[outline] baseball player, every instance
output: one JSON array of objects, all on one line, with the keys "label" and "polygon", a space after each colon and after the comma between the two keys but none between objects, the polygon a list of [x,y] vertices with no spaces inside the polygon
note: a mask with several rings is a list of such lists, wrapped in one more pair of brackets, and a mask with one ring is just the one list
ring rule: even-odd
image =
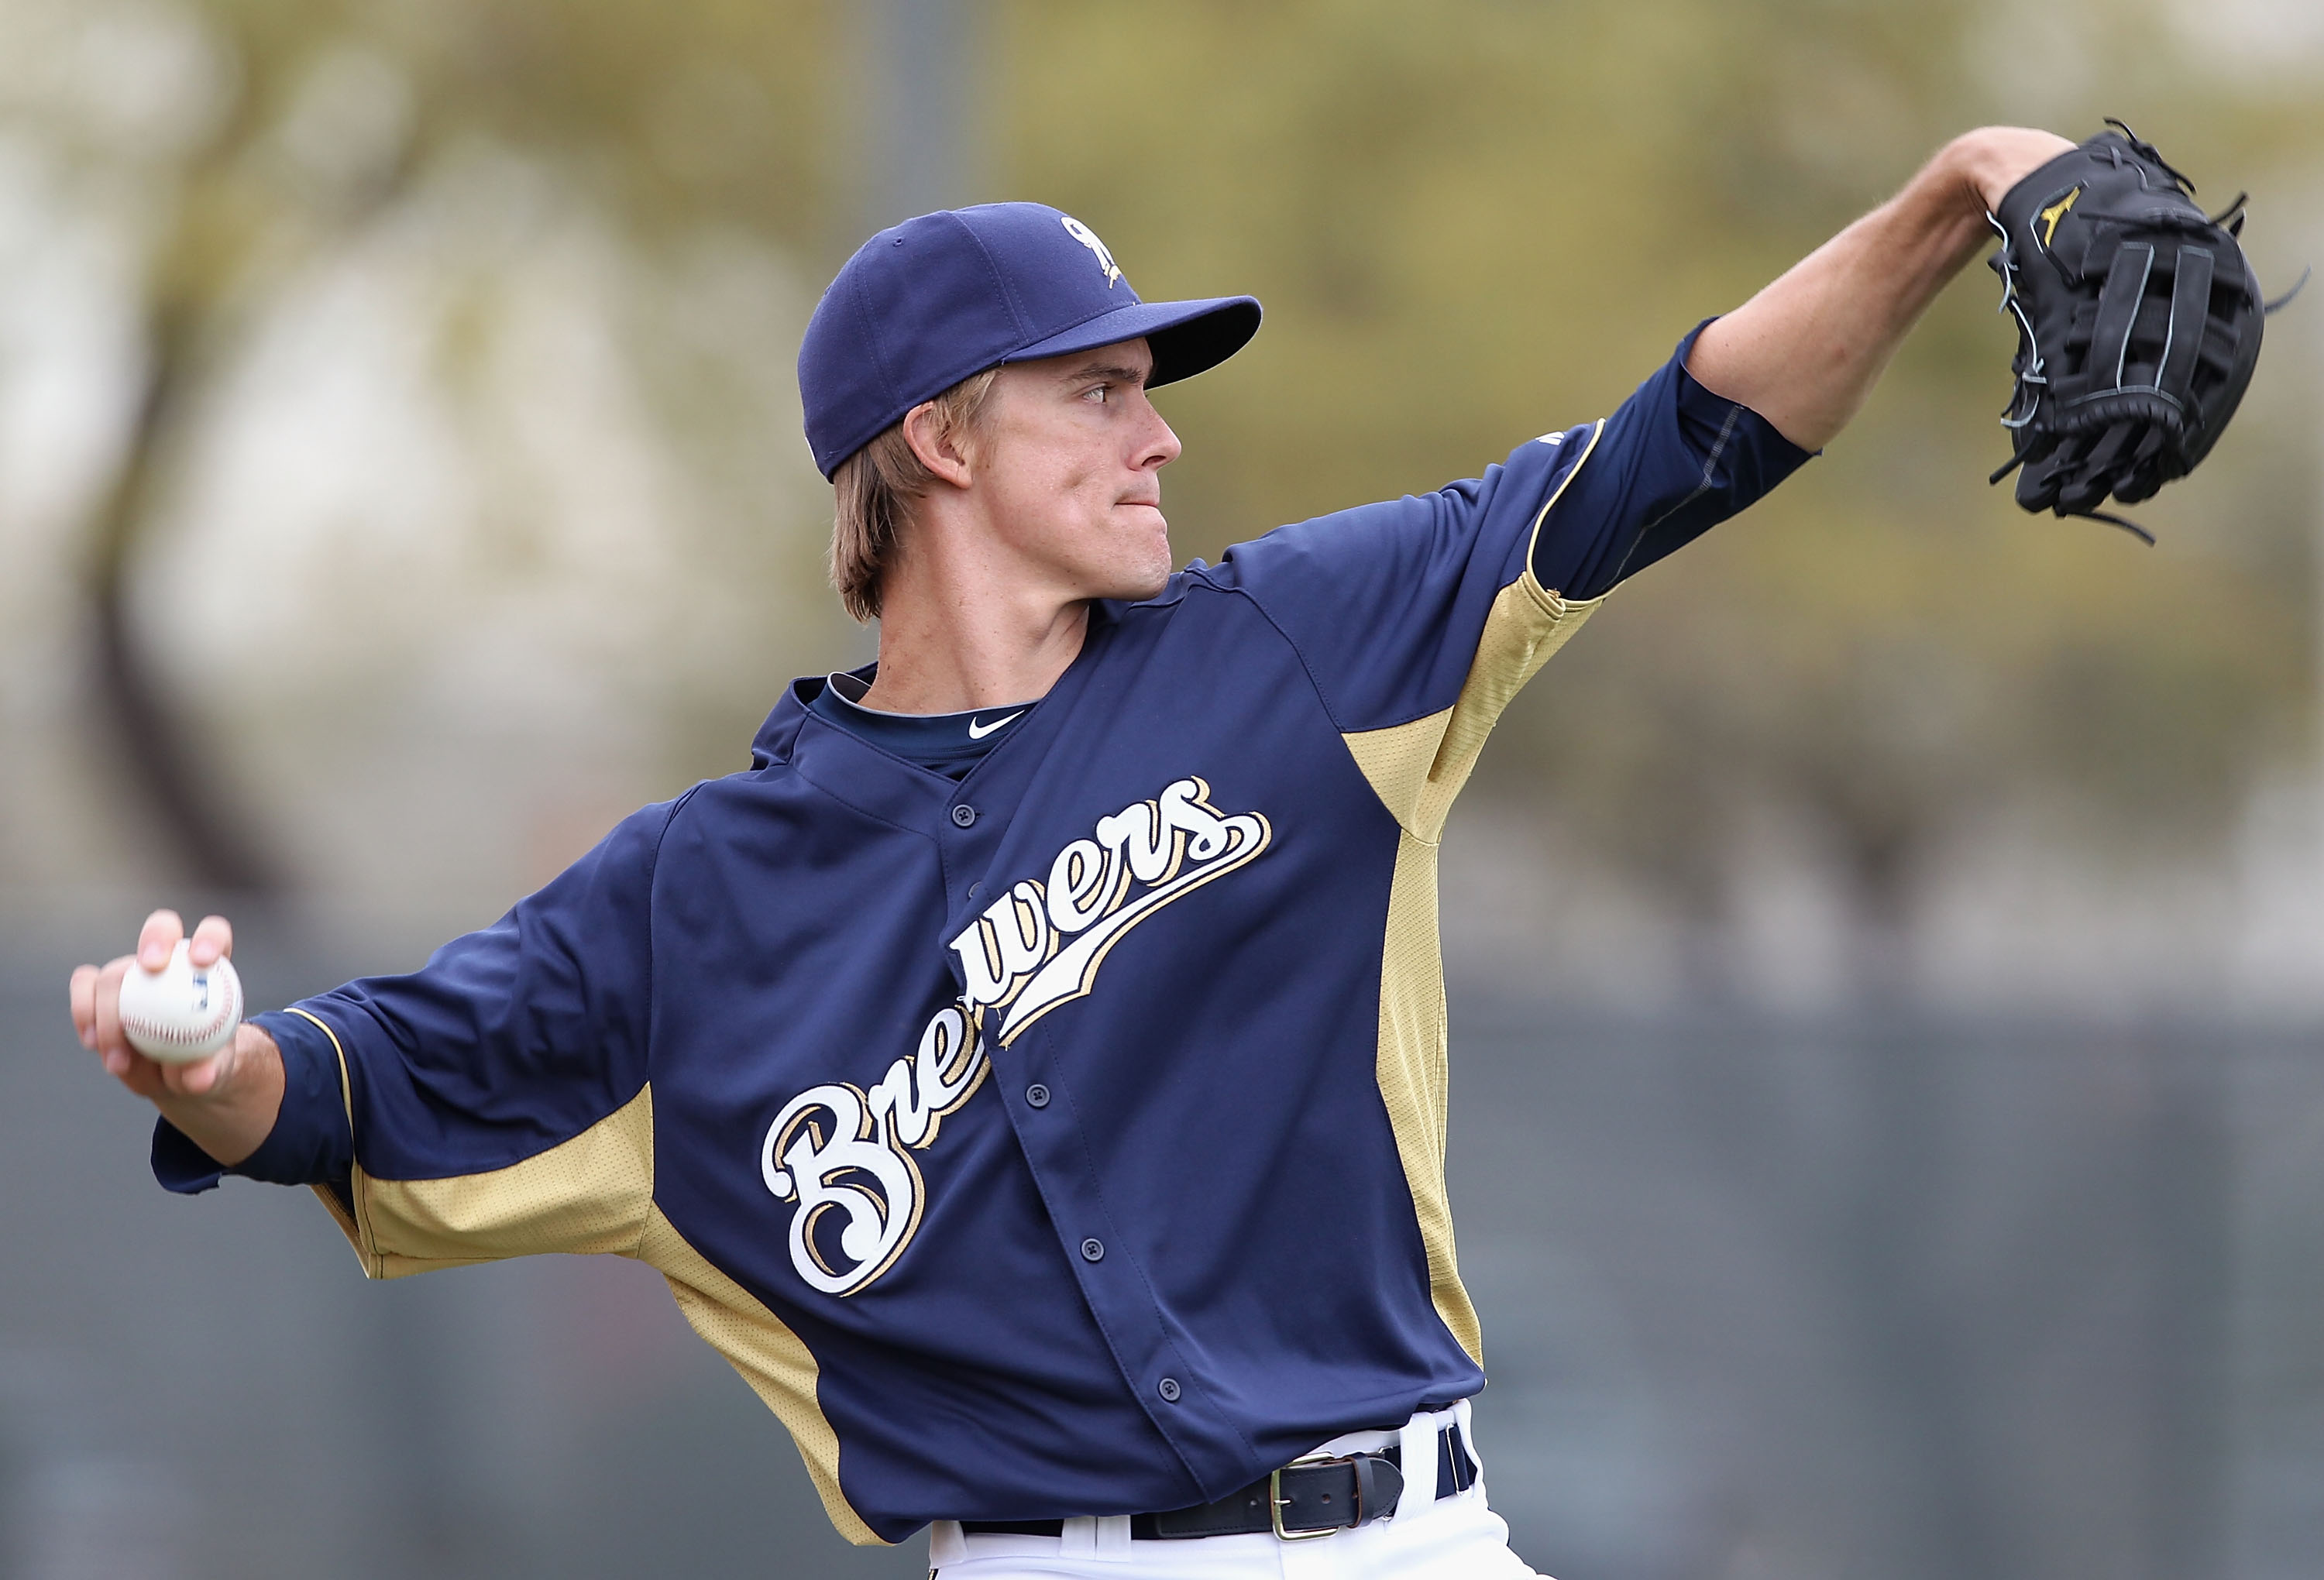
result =
[{"label": "baseball player", "polygon": [[[166,958],[181,924],[157,911],[132,956],[73,974],[74,1021],[107,1070],[161,1109],[152,1165],[170,1190],[206,1190],[225,1172],[312,1187],[375,1278],[552,1250],[639,1257],[790,1431],[835,1527],[855,1543],[899,1542],[925,1529],[943,1576],[1526,1575],[1486,1502],[1468,1403],[1485,1381],[1445,1196],[1446,1020],[1436,926],[1436,841],[1498,714],[1619,582],[1750,504],[1838,433],[1934,293],[1989,239],[1987,214],[2020,177],[2071,145],[2042,131],[1987,128],[1952,142],[1903,189],[1738,309],[1693,331],[1609,418],[1529,438],[1473,481],[1294,524],[1173,572],[1159,477],[1181,446],[1148,391],[1223,362],[1259,326],[1251,298],[1142,302],[1102,241],[1077,219],[1028,202],[924,215],[872,237],[816,308],[798,362],[808,441],[837,498],[833,578],[851,611],[881,622],[877,664],[793,682],[755,739],[750,767],[632,815],[564,875],[409,976],[361,979],[254,1021],[209,1061],[161,1067],[125,1045],[115,1005],[124,971]],[[228,924],[212,916],[192,936],[198,963],[229,951]]]}]

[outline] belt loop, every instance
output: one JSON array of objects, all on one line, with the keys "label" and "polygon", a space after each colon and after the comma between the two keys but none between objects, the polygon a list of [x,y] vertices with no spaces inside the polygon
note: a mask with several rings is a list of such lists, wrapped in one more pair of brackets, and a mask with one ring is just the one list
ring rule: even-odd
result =
[{"label": "belt loop", "polygon": [[1416,1413],[1399,1430],[1399,1452],[1405,1484],[1393,1520],[1402,1521],[1433,1507],[1437,1489],[1436,1467],[1440,1452],[1438,1438],[1441,1428],[1439,1418],[1431,1412]]},{"label": "belt loop", "polygon": [[930,1523],[930,1566],[934,1569],[964,1561],[966,1557],[964,1533],[958,1520],[938,1520]]},{"label": "belt loop", "polygon": [[1095,1522],[1094,1551],[1096,1556],[1126,1558],[1132,1555],[1131,1519],[1128,1516],[1099,1517]]},{"label": "belt loop", "polygon": [[1062,1522],[1062,1529],[1058,1551],[1061,1557],[1093,1557],[1098,1554],[1098,1520],[1093,1517],[1067,1517]]},{"label": "belt loop", "polygon": [[1465,1398],[1456,1402],[1455,1409],[1462,1447],[1474,1469],[1470,1483],[1471,1487],[1482,1484],[1484,1466],[1482,1459],[1476,1444],[1474,1433],[1471,1421],[1471,1401]]}]

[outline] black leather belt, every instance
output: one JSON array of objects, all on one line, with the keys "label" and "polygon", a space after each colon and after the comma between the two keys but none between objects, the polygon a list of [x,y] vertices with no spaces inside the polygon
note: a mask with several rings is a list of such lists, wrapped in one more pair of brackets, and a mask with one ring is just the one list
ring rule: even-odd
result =
[{"label": "black leather belt", "polygon": [[[1218,1502],[1178,1511],[1130,1516],[1132,1539],[1181,1539],[1271,1532],[1285,1539],[1307,1539],[1365,1524],[1395,1511],[1404,1485],[1399,1444],[1392,1444],[1381,1451],[1299,1460]],[[1437,1433],[1436,1498],[1451,1497],[1476,1484],[1477,1469],[1456,1423]],[[1063,1520],[1030,1520],[1015,1521],[962,1521],[963,1533],[1061,1537]]]}]

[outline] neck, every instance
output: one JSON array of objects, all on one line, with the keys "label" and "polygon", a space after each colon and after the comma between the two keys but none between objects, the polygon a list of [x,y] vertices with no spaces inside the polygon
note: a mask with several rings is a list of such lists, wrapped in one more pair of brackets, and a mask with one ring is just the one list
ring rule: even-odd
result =
[{"label": "neck", "polygon": [[1089,601],[1024,574],[1025,566],[1001,563],[965,537],[907,529],[900,551],[883,574],[878,672],[862,705],[890,712],[921,713],[960,712],[1034,701],[1046,694],[1078,655],[1086,632]]}]

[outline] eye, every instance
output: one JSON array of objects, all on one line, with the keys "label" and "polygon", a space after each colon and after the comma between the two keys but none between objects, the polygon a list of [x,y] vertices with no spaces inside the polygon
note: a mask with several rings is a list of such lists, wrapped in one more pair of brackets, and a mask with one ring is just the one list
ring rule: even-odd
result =
[{"label": "eye", "polygon": [[1110,382],[1101,381],[1084,390],[1082,397],[1084,400],[1098,404],[1104,404],[1110,402],[1114,386]]}]

